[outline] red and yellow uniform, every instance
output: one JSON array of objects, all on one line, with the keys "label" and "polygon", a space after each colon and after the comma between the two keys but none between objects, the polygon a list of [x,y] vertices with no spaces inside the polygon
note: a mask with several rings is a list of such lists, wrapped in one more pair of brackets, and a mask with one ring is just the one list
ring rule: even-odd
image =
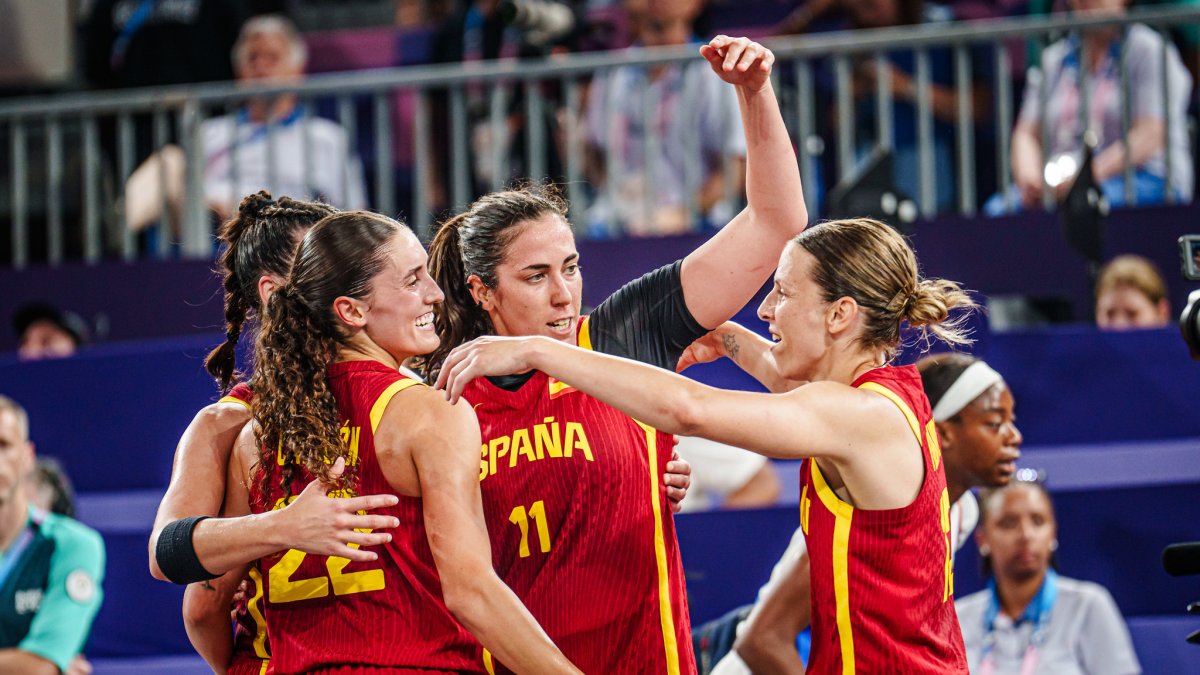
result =
[{"label": "red and yellow uniform", "polygon": [[[392,531],[392,542],[376,549],[380,558],[372,562],[351,562],[344,558],[309,555],[294,549],[262,559],[258,563],[266,588],[264,602],[272,655],[271,670],[276,673],[314,672],[335,673],[379,672],[380,667],[400,673],[482,672],[477,641],[452,618],[443,601],[439,578],[427,540],[420,498],[400,496],[398,505],[372,512],[397,517],[401,525]],[[418,382],[377,361],[357,361],[332,364],[327,372],[343,424],[340,431],[349,451],[349,466],[358,466],[360,494],[394,493],[375,457],[374,433],[391,398]],[[266,486],[266,503],[282,507],[282,489],[277,485]],[[299,494],[312,477],[304,470],[292,485],[292,495]],[[251,497],[257,509],[262,503],[257,485]]]},{"label": "red and yellow uniform", "polygon": [[[470,383],[463,396],[475,406],[482,433],[480,479],[495,568],[565,655],[585,674],[660,673],[672,675],[695,672],[682,565],[662,476],[673,447],[670,436],[643,425],[620,412],[539,372],[513,392],[481,377]],[[511,672],[485,652],[483,658],[490,673]],[[590,347],[586,323],[580,333],[580,346]]]},{"label": "red and yellow uniform", "polygon": [[860,510],[843,501],[829,488],[815,460],[806,460],[801,470],[801,523],[806,536],[811,563],[812,649],[808,673],[927,673],[932,674],[967,673],[965,650],[953,602],[952,551],[948,495],[938,442],[929,404],[916,369],[910,366],[876,368],[857,379],[852,386],[877,392],[892,401],[904,414],[922,449],[926,474],[919,492],[910,506],[888,510]]},{"label": "red and yellow uniform", "polygon": [[[268,671],[270,655],[265,621],[262,612],[263,585],[261,576],[257,568],[251,567],[247,578],[248,588],[246,596],[241,599],[235,608],[234,644],[231,662],[226,675],[265,675]],[[245,406],[248,410],[252,409],[253,391],[246,383],[242,382],[233,386],[227,394],[217,402],[239,404]]]}]

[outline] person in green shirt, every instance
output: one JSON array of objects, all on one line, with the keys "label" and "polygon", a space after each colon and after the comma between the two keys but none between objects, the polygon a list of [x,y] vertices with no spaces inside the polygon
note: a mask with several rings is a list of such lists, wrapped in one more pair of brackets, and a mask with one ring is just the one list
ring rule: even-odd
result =
[{"label": "person in green shirt", "polygon": [[34,464],[34,450],[29,438],[28,414],[18,403],[0,395],[0,672],[75,674],[87,663],[78,659],[102,600],[105,549],[99,533],[72,519],[46,512],[30,504],[23,482]]}]

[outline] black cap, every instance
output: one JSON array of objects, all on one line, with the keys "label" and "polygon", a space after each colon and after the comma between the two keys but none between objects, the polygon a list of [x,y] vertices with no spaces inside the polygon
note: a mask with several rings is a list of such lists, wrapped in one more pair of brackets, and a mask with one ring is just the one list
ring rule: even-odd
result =
[{"label": "black cap", "polygon": [[19,339],[32,324],[39,321],[49,321],[71,336],[77,346],[84,344],[88,337],[88,331],[86,323],[80,316],[72,312],[60,310],[51,304],[40,302],[34,302],[22,306],[13,313],[12,323],[15,334]]}]

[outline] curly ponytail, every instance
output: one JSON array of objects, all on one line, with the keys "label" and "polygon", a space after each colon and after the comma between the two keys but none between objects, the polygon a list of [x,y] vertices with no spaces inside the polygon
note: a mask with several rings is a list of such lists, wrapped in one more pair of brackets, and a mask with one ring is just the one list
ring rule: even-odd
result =
[{"label": "curly ponytail", "polygon": [[892,228],[879,221],[867,218],[823,222],[809,228],[792,240],[816,259],[812,274],[814,282],[822,289],[825,301],[832,302],[844,297],[852,297],[863,311],[863,332],[860,339],[866,349],[883,351],[889,361],[895,358],[900,346],[902,322],[918,330],[927,344],[931,334],[951,344],[966,345],[971,341],[963,324],[968,318],[964,312],[950,319],[951,310],[975,308],[977,304],[955,282],[941,279],[920,279],[915,255],[904,238]]},{"label": "curly ponytail", "polygon": [[[326,370],[336,354],[338,341],[328,330],[325,322],[311,312],[295,287],[289,283],[269,298],[257,342],[254,416],[258,424],[256,434],[260,449],[260,465],[264,485],[282,484],[285,498],[289,498],[301,464],[315,477],[331,484],[329,470],[333,460],[348,453],[341,440],[337,404],[329,387]],[[347,475],[353,469],[347,461]],[[263,509],[269,509],[274,505],[262,504]]]},{"label": "curly ponytail", "polygon": [[467,280],[471,276],[477,276],[487,287],[494,288],[497,283],[497,268],[504,259],[506,249],[518,232],[515,227],[553,213],[566,221],[568,211],[566,202],[552,185],[524,185],[508,190],[490,193],[477,200],[463,213],[443,223],[429,248],[430,273],[447,298],[435,311],[435,324],[440,340],[439,348],[421,360],[420,367],[427,378],[435,378],[450,350],[472,339],[494,332],[490,316],[473,300]]},{"label": "curly ponytail", "polygon": [[244,198],[239,206],[237,215],[222,225],[217,237],[224,247],[218,263],[224,281],[226,340],[210,352],[205,361],[206,370],[216,379],[221,391],[227,391],[232,381],[239,375],[236,370],[236,346],[250,311],[259,309],[258,280],[264,273],[286,278],[294,254],[296,233],[310,228],[322,218],[337,211],[324,203],[294,200],[285,196],[275,201],[267,191],[259,191]]}]

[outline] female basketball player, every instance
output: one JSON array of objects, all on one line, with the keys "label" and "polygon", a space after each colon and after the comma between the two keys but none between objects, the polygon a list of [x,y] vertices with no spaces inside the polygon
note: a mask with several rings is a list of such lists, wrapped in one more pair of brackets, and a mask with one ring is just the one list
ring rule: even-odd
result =
[{"label": "female basketball player", "polygon": [[[498,380],[478,380],[466,394],[479,417],[484,443],[479,470],[496,568],[568,657],[586,672],[694,672],[685,590],[673,522],[655,478],[671,452],[671,438],[541,373]],[[431,271],[448,295],[436,319],[442,343],[427,365],[434,374],[450,349],[480,335],[538,335],[671,369],[691,341],[734,315],[768,279],[787,240],[807,224],[796,158],[769,81],[774,55],[754,42],[720,36],[700,49],[716,74],[736,87],[747,141],[747,208],[697,251],[624,287],[587,317],[580,317],[582,277],[564,202],[544,190],[530,189],[489,194],[440,229],[431,247]]]},{"label": "female basketball player", "polygon": [[920,279],[915,257],[901,235],[878,221],[860,219],[820,223],[796,237],[783,253],[773,287],[759,310],[776,342],[771,353],[783,378],[811,382],[783,395],[717,390],[666,371],[542,338],[481,338],[450,353],[437,381],[455,401],[473,377],[539,370],[650,425],[673,433],[696,435],[779,458],[809,458],[802,469],[801,521],[811,557],[813,638],[809,672],[877,672],[966,673],[965,654],[952,600],[950,505],[932,413],[915,368],[887,366],[898,347],[903,322],[954,343],[965,342],[958,320],[948,321],[949,310],[973,304],[953,281]]},{"label": "female basketball player", "polygon": [[[264,191],[244,198],[235,217],[224,224],[218,237],[226,247],[220,259],[225,291],[226,342],[211,352],[205,364],[227,396],[199,411],[182,436],[176,452],[170,485],[159,507],[149,544],[150,572],[157,578],[187,582],[213,578],[204,568],[221,569],[210,560],[195,559],[187,554],[193,543],[214,542],[225,550],[253,554],[255,547],[265,544],[274,547],[271,552],[292,546],[302,546],[311,552],[333,552],[366,557],[366,553],[346,548],[344,538],[356,528],[385,527],[392,521],[356,515],[356,510],[394,503],[393,495],[347,500],[315,499],[321,495],[320,485],[313,486],[312,493],[287,512],[280,512],[230,528],[215,520],[197,525],[204,517],[219,515],[224,498],[228,460],[238,433],[250,418],[251,391],[244,382],[228,388],[234,376],[234,350],[250,310],[259,310],[261,301],[287,276],[298,237],[322,218],[336,211],[328,205],[285,198],[274,200]],[[231,578],[188,586],[183,604],[185,627],[196,649],[215,670],[249,674],[261,672],[267,655],[262,617],[239,610],[236,643],[229,629],[229,598],[241,578]],[[260,581],[252,576],[251,598],[261,594]],[[375,534],[370,538],[380,543],[385,535]],[[160,549],[159,542],[165,529],[168,535]],[[217,532],[204,531],[216,524]]]},{"label": "female basketball player", "polygon": [[[497,655],[531,673],[577,673],[493,570],[479,494],[479,430],[469,405],[448,406],[438,394],[399,372],[401,362],[437,347],[432,310],[443,296],[426,271],[427,257],[416,237],[402,224],[369,212],[349,212],[326,217],[304,236],[288,279],[268,300],[256,349],[254,418],[259,428],[245,427],[230,463],[226,508],[264,513],[283,508],[314,479],[339,486],[336,496],[351,498],[358,492],[397,494],[398,504],[380,509],[381,516],[400,521],[374,560],[364,562],[291,550],[267,556],[257,563],[269,592],[262,600],[268,623],[274,672],[355,672],[388,667],[393,672],[484,672],[474,636]],[[365,543],[355,536],[347,544],[354,549]]]}]

